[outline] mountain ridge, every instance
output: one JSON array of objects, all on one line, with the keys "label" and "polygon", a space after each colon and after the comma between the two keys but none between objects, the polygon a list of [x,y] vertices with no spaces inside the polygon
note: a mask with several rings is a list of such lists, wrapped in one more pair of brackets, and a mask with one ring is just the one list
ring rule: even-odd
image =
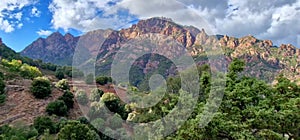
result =
[{"label": "mountain ridge", "polygon": [[[128,28],[117,31],[111,31],[111,33],[102,45],[98,51],[97,49],[99,44],[93,44],[93,42],[97,42],[97,37],[92,35],[104,33],[109,30],[97,30],[87,33],[92,43],[85,47],[94,55],[98,55],[98,59],[97,63],[99,66],[100,70],[106,70],[111,67],[106,64],[109,63],[116,53],[124,43],[139,36],[151,33],[154,34],[159,34],[172,37],[178,42],[182,44],[190,53],[192,56],[197,58],[205,53],[203,46],[210,45],[213,47],[221,47],[223,50],[229,63],[234,58],[240,58],[245,60],[248,65],[246,69],[246,72],[253,76],[260,77],[268,76],[266,79],[274,78],[277,74],[282,73],[286,74],[289,77],[298,77],[300,74],[300,49],[290,44],[283,44],[279,46],[275,46],[271,40],[261,40],[250,35],[239,38],[227,36],[228,35],[219,35],[215,36],[206,34],[204,29],[200,30],[191,26],[185,26],[174,23],[172,20],[163,18],[149,18],[151,19],[142,20]],[[28,57],[58,64],[68,65],[72,64],[72,59],[76,45],[81,37],[75,37],[71,34],[67,34],[64,36],[57,31],[45,39],[39,39],[24,49],[21,54]],[[196,63],[201,64],[207,63],[207,61],[200,60]],[[110,60],[104,62],[100,62],[100,60]],[[152,63],[150,62],[143,62],[146,63]],[[147,64],[142,64],[146,66]]]}]

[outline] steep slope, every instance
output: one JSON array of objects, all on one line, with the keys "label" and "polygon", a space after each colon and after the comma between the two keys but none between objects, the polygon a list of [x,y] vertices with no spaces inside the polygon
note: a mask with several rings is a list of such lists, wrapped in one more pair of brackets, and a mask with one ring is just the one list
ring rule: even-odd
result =
[{"label": "steep slope", "polygon": [[10,48],[8,47],[3,43],[1,37],[0,39],[0,58],[9,59],[20,59],[21,57],[20,55]]},{"label": "steep slope", "polygon": [[75,48],[78,41],[79,37],[75,37],[69,33],[64,36],[58,32],[55,32],[45,39],[44,38],[40,38],[35,41],[27,47],[21,52],[21,55],[29,57],[35,59],[40,59],[44,61],[45,62],[50,62],[55,64],[64,65],[71,65],[72,63],[72,59]]},{"label": "steep slope", "polygon": [[[260,77],[270,82],[273,81],[274,77],[280,73],[283,73],[296,80],[300,74],[300,50],[290,44],[284,45],[277,47],[273,45],[272,41],[268,40],[259,40],[252,36],[247,36],[239,38],[230,37],[226,35],[210,36],[206,34],[204,30],[200,30],[190,26],[184,26],[176,24],[172,20],[165,18],[152,18],[140,21],[136,24],[129,28],[118,31],[110,31],[110,34],[102,44],[98,44],[97,41],[100,43],[98,35],[104,32],[108,32],[108,30],[99,30],[93,31],[84,36],[91,41],[86,41],[85,49],[89,50],[90,54],[97,55],[97,68],[96,70],[98,74],[110,74],[110,64],[121,46],[129,41],[138,37],[142,37],[147,34],[154,34],[149,38],[156,38],[161,35],[171,37],[187,49],[198,64],[203,64],[208,62],[205,53],[204,48],[208,46],[212,48],[222,48],[226,56],[227,64],[216,60],[213,62],[220,66],[226,66],[234,58],[241,58],[245,60],[247,64],[245,74],[252,76]],[[58,33],[54,33],[46,39],[39,39],[25,49],[21,54],[36,59],[41,59],[47,62],[52,62],[58,64],[70,64],[74,52],[74,48],[79,38],[75,38],[70,35],[68,37],[72,39],[67,40],[66,37]],[[149,61],[148,59],[155,56],[150,56],[147,58],[143,58],[138,64],[143,70],[142,74],[153,73],[154,68],[160,63],[157,61]],[[171,71],[165,75],[171,74],[173,72]],[[97,49],[100,45],[101,45],[99,50]]]}]

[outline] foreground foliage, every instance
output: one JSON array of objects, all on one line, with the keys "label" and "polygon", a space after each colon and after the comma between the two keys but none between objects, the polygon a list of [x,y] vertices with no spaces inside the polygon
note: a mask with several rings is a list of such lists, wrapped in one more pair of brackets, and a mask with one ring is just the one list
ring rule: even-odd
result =
[{"label": "foreground foliage", "polygon": [[49,96],[50,95],[52,91],[51,84],[48,78],[44,77],[38,77],[34,79],[31,85],[30,90],[33,95],[37,98],[42,99]]}]

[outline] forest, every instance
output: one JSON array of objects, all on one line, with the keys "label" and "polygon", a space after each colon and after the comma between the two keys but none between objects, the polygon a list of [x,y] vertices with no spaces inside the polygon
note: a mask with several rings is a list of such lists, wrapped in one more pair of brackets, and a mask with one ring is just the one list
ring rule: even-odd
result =
[{"label": "forest", "polygon": [[[51,96],[52,92],[55,88],[64,91],[62,95],[54,101],[49,103],[46,108],[46,114],[35,118],[31,125],[27,125],[20,123],[12,125],[2,125],[0,128],[0,139],[7,140],[37,139],[46,140],[52,140],[56,139],[63,140],[77,140],[112,139],[111,137],[118,139],[147,139],[151,138],[158,139],[200,139],[204,140],[211,139],[222,139],[226,140],[245,139],[270,139],[279,140],[283,139],[294,140],[300,139],[300,86],[281,75],[277,76],[277,83],[273,85],[268,84],[264,81],[254,78],[241,75],[246,63],[238,59],[234,59],[228,68],[228,72],[224,78],[226,83],[221,104],[216,108],[213,103],[208,108],[206,105],[212,93],[217,94],[222,93],[210,91],[218,91],[217,86],[211,86],[220,81],[211,81],[211,71],[208,65],[203,65],[198,67],[199,79],[199,96],[196,100],[194,108],[182,108],[192,112],[185,122],[174,117],[175,122],[174,127],[176,127],[177,123],[182,125],[174,130],[168,130],[173,124],[163,125],[169,120],[160,119],[174,112],[174,107],[178,104],[183,104],[190,100],[193,96],[186,92],[181,86],[181,81],[180,76],[167,77],[167,88],[164,94],[159,90],[153,92],[164,95],[160,101],[154,106],[147,108],[138,108],[136,103],[125,104],[115,93],[105,92],[100,88],[95,88],[90,91],[79,89],[74,89],[69,83],[68,76],[63,67],[51,72],[59,81],[54,85],[37,67],[26,64],[19,60],[10,60],[2,59],[1,65],[1,69],[13,72],[23,78],[33,80],[30,87],[30,93],[37,99],[44,100]],[[149,132],[154,132],[154,134],[142,135],[136,130],[127,125],[127,122],[131,122],[143,124],[150,123],[157,120],[162,123],[160,127],[149,128]],[[69,112],[77,102],[81,106],[89,107],[87,114],[76,119],[69,119]],[[110,77],[100,76],[95,78],[92,76],[86,76],[85,84],[93,84],[94,80],[99,85],[113,85],[114,81]],[[5,81],[14,75],[0,72],[0,100],[2,105],[5,104],[6,90],[5,86]],[[149,96],[152,95],[133,86],[129,86],[131,93],[126,94],[136,95]],[[200,125],[202,120],[203,114],[213,112],[213,117],[209,123],[202,127]],[[114,113],[110,115],[105,108]],[[167,131],[172,133],[166,135],[163,133]],[[150,129],[160,129],[154,131]]]}]

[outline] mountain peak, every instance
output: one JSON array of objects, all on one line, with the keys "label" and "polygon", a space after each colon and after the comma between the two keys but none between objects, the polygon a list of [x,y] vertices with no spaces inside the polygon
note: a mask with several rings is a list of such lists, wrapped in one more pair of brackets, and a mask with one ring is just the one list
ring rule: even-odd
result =
[{"label": "mountain peak", "polygon": [[75,37],[70,33],[66,33],[65,36],[66,37]]},{"label": "mountain peak", "polygon": [[0,36],[0,45],[2,45],[3,44],[2,39]]},{"label": "mountain peak", "polygon": [[60,32],[56,31],[58,32],[53,32],[52,34],[47,37],[48,38],[54,38],[52,37],[56,38],[59,37],[63,37],[63,36]]}]

